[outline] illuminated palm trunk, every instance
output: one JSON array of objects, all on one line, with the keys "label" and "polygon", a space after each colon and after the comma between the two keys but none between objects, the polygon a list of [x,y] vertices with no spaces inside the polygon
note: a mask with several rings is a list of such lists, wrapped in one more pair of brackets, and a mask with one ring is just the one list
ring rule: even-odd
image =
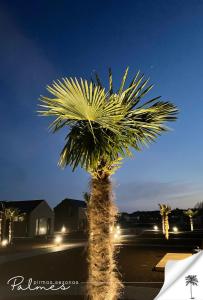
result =
[{"label": "illuminated palm trunk", "polygon": [[190,217],[190,227],[192,232],[194,230],[193,225],[193,219],[194,218]]},{"label": "illuminated palm trunk", "polygon": [[11,219],[9,222],[9,233],[8,240],[9,244],[12,243],[13,233],[13,222]]},{"label": "illuminated palm trunk", "polygon": [[88,271],[89,275],[88,282],[88,294],[91,300],[117,300],[122,285],[118,277],[114,255],[115,257],[115,251],[114,238],[110,230],[111,227],[115,222],[117,211],[113,203],[112,188],[110,180],[107,175],[104,179],[99,179],[93,178],[91,182],[91,196],[88,205],[89,236],[88,255],[88,260],[89,266]]},{"label": "illuminated palm trunk", "polygon": [[162,216],[162,231],[165,236],[165,227],[164,216]]},{"label": "illuminated palm trunk", "polygon": [[165,233],[165,237],[168,241],[169,237],[169,227],[168,216],[167,214],[164,218],[164,225]]},{"label": "illuminated palm trunk", "polygon": [[2,239],[2,218],[0,214],[0,243]]}]

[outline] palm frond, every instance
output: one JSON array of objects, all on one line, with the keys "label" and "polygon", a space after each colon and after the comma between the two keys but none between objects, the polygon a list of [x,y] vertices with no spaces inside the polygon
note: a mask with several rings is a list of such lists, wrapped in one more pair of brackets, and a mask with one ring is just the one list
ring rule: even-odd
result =
[{"label": "palm frond", "polygon": [[105,90],[98,75],[96,75],[95,82],[81,79],[71,78],[64,78],[60,81],[55,82],[46,88],[52,97],[41,96],[41,105],[40,115],[47,116],[52,116],[55,118],[49,127],[55,132],[64,127],[68,127],[68,134],[66,137],[66,142],[60,156],[59,165],[63,167],[70,165],[75,169],[79,165],[87,170],[96,170],[102,167],[113,171],[113,162],[117,161],[119,157],[123,157],[131,155],[131,149],[140,150],[152,142],[163,132],[169,130],[165,123],[176,120],[178,110],[175,105],[167,101],[161,101],[160,97],[156,97],[141,104],[142,98],[148,94],[152,87],[149,83],[149,79],[145,79],[143,75],[138,72],[129,85],[125,88],[128,72],[128,67],[124,74],[118,92],[114,91],[112,71],[109,68],[109,90]]},{"label": "palm frond", "polygon": [[198,282],[197,275],[189,275],[185,277],[186,282],[186,286],[190,284],[191,285],[197,286],[198,284]]},{"label": "palm frond", "polygon": [[193,218],[196,214],[197,216],[198,211],[194,211],[191,209],[186,210],[188,211],[184,211],[184,214],[191,218]]},{"label": "palm frond", "polygon": [[14,220],[16,218],[23,220],[23,219],[25,215],[25,213],[22,213],[19,209],[14,207],[9,207],[11,208],[5,208],[4,215],[5,213],[5,218],[9,220]]},{"label": "palm frond", "polygon": [[159,204],[160,210],[161,217],[162,216],[166,216],[171,213],[171,207],[169,205],[163,204]]}]

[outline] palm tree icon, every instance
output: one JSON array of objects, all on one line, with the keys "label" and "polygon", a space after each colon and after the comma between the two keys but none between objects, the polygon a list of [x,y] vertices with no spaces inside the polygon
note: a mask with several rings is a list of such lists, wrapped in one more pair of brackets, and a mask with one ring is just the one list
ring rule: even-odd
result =
[{"label": "palm tree icon", "polygon": [[190,292],[191,298],[189,299],[195,299],[192,294],[192,286],[198,286],[198,282],[197,275],[189,275],[185,277],[186,282],[186,286],[190,285]]}]

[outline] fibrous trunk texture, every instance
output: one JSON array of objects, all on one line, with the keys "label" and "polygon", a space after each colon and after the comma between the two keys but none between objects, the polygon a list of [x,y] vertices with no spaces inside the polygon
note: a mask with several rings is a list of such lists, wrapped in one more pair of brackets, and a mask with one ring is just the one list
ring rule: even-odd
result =
[{"label": "fibrous trunk texture", "polygon": [[165,216],[164,221],[165,233],[165,237],[168,241],[169,237],[169,227],[168,216]]},{"label": "fibrous trunk texture", "polygon": [[11,219],[9,222],[9,236],[8,240],[9,244],[12,243],[13,231],[13,222]]},{"label": "fibrous trunk texture", "polygon": [[0,243],[2,239],[2,219],[0,215]]},{"label": "fibrous trunk texture", "polygon": [[91,183],[91,196],[88,205],[89,238],[88,252],[89,274],[87,289],[89,299],[94,300],[117,300],[120,293],[122,285],[117,272],[115,258],[115,250],[114,235],[111,229],[114,227],[117,211],[114,205],[112,191],[112,185],[110,180],[107,176],[105,179],[100,179],[92,178]]},{"label": "fibrous trunk texture", "polygon": [[195,230],[193,228],[193,219],[194,218],[190,217],[190,223],[191,231]]},{"label": "fibrous trunk texture", "polygon": [[164,217],[162,217],[162,231],[165,236],[165,228]]}]

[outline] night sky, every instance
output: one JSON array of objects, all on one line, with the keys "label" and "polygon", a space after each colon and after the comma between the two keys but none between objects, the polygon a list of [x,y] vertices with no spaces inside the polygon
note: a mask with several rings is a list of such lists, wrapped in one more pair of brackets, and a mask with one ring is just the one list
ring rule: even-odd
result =
[{"label": "night sky", "polygon": [[1,94],[0,121],[0,200],[12,200],[45,199],[53,206],[66,197],[81,199],[88,186],[89,176],[80,168],[73,173],[69,167],[62,171],[57,165],[60,151],[64,143],[65,130],[54,135],[47,130],[50,119],[37,116],[38,99],[41,94],[46,95],[45,87],[54,80],[66,76],[79,76],[89,79],[96,69],[105,82],[108,67],[112,67],[117,86],[126,67],[129,66],[131,77],[139,69],[150,77],[155,86],[149,97],[161,95],[164,100],[170,100],[180,108],[179,121],[170,124],[173,130],[163,135],[151,146],[138,153],[134,153],[134,158],[125,160],[123,166],[113,178],[117,204],[122,211],[129,211],[158,209],[157,204],[161,202],[170,204],[173,208],[177,207],[182,208],[192,207],[199,201],[203,200],[203,62],[203,1],[180,0],[92,1],[48,1],[44,0],[10,1],[0,1],[0,90]]}]

